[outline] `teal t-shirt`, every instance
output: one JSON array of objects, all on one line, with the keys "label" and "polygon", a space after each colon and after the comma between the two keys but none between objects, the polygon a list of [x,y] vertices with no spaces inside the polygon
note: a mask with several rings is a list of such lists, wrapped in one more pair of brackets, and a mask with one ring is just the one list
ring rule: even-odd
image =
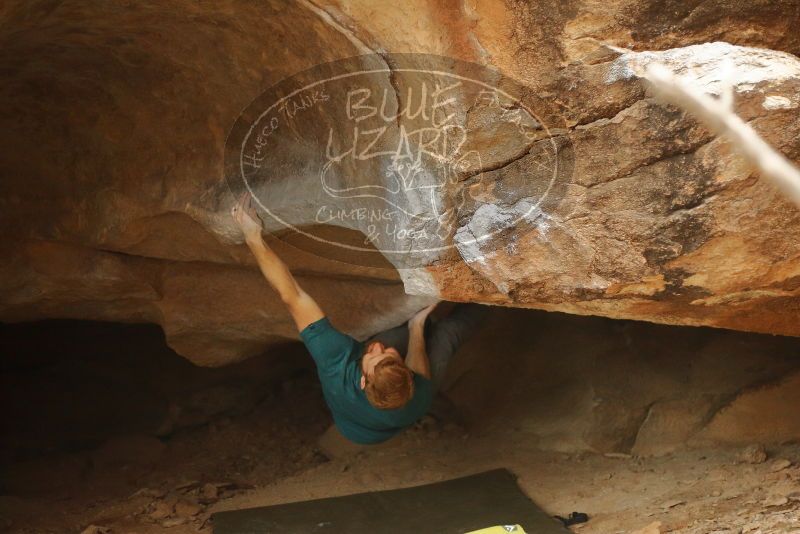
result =
[{"label": "teal t-shirt", "polygon": [[414,394],[407,404],[399,409],[383,410],[375,407],[370,403],[360,385],[362,373],[360,362],[363,351],[362,343],[334,328],[326,316],[308,325],[299,334],[315,361],[324,397],[332,413],[336,426],[345,437],[359,444],[373,444],[383,442],[414,423],[428,411],[433,397],[431,381],[415,373],[414,380]]}]

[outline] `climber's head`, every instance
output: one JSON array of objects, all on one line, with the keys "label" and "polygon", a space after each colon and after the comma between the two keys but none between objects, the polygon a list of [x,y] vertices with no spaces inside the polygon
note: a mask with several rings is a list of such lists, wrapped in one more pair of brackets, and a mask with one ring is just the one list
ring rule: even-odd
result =
[{"label": "climber's head", "polygon": [[414,384],[413,379],[413,372],[407,367],[398,351],[392,347],[387,348],[377,340],[368,345],[361,362],[362,373],[361,384],[370,403],[377,408],[384,409],[396,409],[404,406],[413,395]]}]

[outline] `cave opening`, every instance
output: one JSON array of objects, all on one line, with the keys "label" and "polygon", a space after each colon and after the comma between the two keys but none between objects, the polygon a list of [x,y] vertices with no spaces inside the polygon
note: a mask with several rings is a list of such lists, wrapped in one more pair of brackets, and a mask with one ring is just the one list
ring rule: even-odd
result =
[{"label": "cave opening", "polygon": [[[2,493],[24,497],[78,492],[102,472],[110,479],[98,481],[112,496],[128,495],[134,478],[146,485],[157,486],[189,477],[217,481],[230,479],[232,474],[268,468],[276,476],[292,472],[301,461],[312,458],[307,441],[329,423],[318,385],[313,375],[313,365],[301,345],[295,342],[279,343],[263,353],[229,366],[214,368],[196,366],[170,349],[158,325],[65,320],[55,320],[32,323],[3,324],[0,330],[2,361],[2,397],[4,405],[2,459]],[[165,476],[147,483],[139,477],[160,472]]]},{"label": "cave opening", "polygon": [[[327,451],[319,441],[331,422],[311,359],[302,344],[289,341],[241,362],[218,368],[197,367],[170,349],[157,325],[60,320],[1,325],[3,406],[2,494],[4,525],[11,531],[62,532],[101,522],[120,528],[184,528],[186,533],[211,528],[209,512],[253,505],[409,485],[472,473],[484,468],[511,466],[520,476],[521,487],[553,514],[582,508],[593,516],[597,533],[630,520],[645,521],[668,502],[680,501],[688,516],[715,499],[721,515],[735,514],[739,501],[774,498],[775,488],[787,493],[798,476],[800,424],[796,416],[800,376],[800,339],[706,328],[681,327],[493,307],[487,320],[455,356],[443,387],[448,409],[428,417],[386,445],[355,451]],[[56,504],[62,512],[56,517],[42,512]],[[764,487],[765,477],[776,480],[773,488]]]}]

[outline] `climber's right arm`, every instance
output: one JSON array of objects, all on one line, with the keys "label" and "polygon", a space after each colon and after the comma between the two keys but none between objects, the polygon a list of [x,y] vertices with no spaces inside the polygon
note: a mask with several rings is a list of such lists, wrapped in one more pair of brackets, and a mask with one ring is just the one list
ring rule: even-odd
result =
[{"label": "climber's right arm", "polygon": [[248,196],[243,196],[232,211],[234,218],[244,234],[246,243],[255,256],[261,272],[286,305],[299,331],[303,330],[308,325],[322,318],[324,314],[317,304],[298,284],[286,265],[264,241],[261,236],[261,224]]},{"label": "climber's right arm", "polygon": [[437,302],[416,313],[408,322],[409,335],[408,350],[405,362],[408,368],[427,379],[431,379],[430,364],[425,345],[425,338],[424,334],[426,321],[429,315],[439,302]]}]

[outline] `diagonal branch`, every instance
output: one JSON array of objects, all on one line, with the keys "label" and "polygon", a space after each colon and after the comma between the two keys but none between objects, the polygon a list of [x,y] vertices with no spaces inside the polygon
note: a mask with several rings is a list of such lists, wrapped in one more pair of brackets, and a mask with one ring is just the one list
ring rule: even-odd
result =
[{"label": "diagonal branch", "polygon": [[800,170],[794,167],[790,161],[764,141],[757,132],[732,111],[732,87],[724,89],[720,98],[716,99],[704,93],[678,78],[668,69],[662,65],[652,64],[647,67],[645,77],[659,95],[673,104],[690,112],[701,120],[717,134],[727,136],[736,150],[766,178],[770,180],[800,208]]}]

